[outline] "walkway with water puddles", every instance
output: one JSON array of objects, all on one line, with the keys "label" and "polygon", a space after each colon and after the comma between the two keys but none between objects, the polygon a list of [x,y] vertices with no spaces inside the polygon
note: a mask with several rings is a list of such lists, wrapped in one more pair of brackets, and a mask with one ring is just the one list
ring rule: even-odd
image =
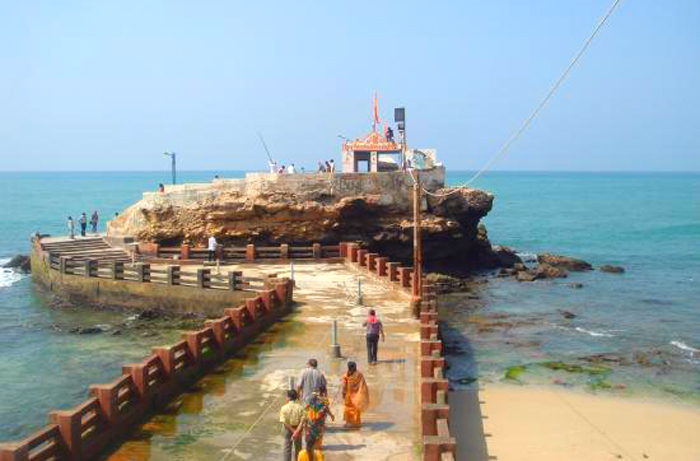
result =
[{"label": "walkway with water puddles", "polygon": [[[278,416],[289,376],[298,377],[309,358],[316,358],[328,378],[331,407],[336,416],[334,423],[329,420],[324,443],[324,460],[420,460],[420,443],[418,377],[419,334],[417,321],[412,319],[407,297],[374,280],[338,264],[314,264],[298,264],[294,269],[297,286],[295,290],[296,311],[274,326],[238,355],[198,382],[196,386],[172,403],[165,412],[156,415],[136,430],[125,443],[104,459],[112,461],[179,460],[219,460],[224,461],[281,459],[282,437]],[[371,405],[363,416],[363,427],[359,430],[343,429],[342,406],[339,385],[347,360],[354,360],[365,376],[370,390]],[[387,341],[380,344],[379,365],[367,366],[363,322],[369,307],[376,308],[385,325]],[[332,359],[329,354],[331,321],[338,320],[339,338],[343,359]],[[246,267],[246,275],[272,273],[287,276],[288,268],[277,265]],[[358,274],[362,279],[363,307],[355,304]]]}]

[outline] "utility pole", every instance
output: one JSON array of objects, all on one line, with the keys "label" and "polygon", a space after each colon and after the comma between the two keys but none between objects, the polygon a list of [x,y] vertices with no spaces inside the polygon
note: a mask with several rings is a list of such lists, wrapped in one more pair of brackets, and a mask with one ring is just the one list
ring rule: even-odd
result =
[{"label": "utility pole", "polygon": [[414,211],[414,246],[413,251],[414,281],[413,294],[418,300],[422,299],[423,290],[422,287],[422,246],[421,223],[421,194],[419,173],[418,170],[414,169],[415,178],[414,189],[414,201],[413,205]]},{"label": "utility pole", "polygon": [[171,158],[171,163],[172,181],[172,185],[176,184],[176,153],[172,152],[167,152],[167,151],[162,154]]}]

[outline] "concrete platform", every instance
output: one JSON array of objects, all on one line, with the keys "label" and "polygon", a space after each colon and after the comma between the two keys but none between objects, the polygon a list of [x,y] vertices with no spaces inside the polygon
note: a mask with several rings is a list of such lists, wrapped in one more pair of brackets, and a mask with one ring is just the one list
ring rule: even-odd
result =
[{"label": "concrete platform", "polygon": [[[282,438],[278,416],[289,376],[298,377],[307,360],[312,357],[317,359],[329,382],[329,392],[336,421],[330,422],[324,442],[324,460],[420,460],[420,431],[418,413],[418,363],[419,345],[418,322],[411,318],[407,296],[340,264],[321,264],[309,263],[295,266],[297,311],[264,335],[240,356],[228,361],[218,371],[203,378],[196,387],[176,401],[167,412],[154,416],[113,453],[103,459],[112,460],[264,460],[281,458]],[[342,426],[342,400],[339,393],[339,384],[347,360],[355,360],[369,383],[371,406],[363,416],[364,425],[360,430],[345,430]],[[364,331],[361,325],[369,308],[355,305],[358,275],[362,277],[364,305],[376,308],[385,325],[388,341],[379,345],[379,365],[368,367],[366,357]],[[332,319],[337,319],[343,360],[329,357],[330,327]],[[288,276],[288,267],[246,265],[246,275],[262,277],[266,273]]]}]

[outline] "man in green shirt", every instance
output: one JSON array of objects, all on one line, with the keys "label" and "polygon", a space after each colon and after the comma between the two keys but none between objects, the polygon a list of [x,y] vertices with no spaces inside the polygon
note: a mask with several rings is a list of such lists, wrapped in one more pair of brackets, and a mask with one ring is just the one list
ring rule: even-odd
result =
[{"label": "man in green shirt", "polygon": [[[284,461],[296,461],[302,448],[302,442],[301,431],[296,431],[301,425],[305,418],[305,407],[298,402],[298,392],[290,389],[287,393],[287,403],[281,408],[279,419],[283,426],[284,445],[283,458]],[[292,459],[292,444],[294,447],[294,456]]]}]

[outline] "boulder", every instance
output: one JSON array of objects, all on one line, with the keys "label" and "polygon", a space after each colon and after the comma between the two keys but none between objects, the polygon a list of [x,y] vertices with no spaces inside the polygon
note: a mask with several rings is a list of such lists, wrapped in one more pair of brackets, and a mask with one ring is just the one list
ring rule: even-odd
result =
[{"label": "boulder", "polygon": [[608,265],[603,265],[598,268],[602,272],[611,273],[615,273],[619,274],[625,272],[624,268],[620,266]]},{"label": "boulder", "polygon": [[81,335],[85,335],[98,334],[103,332],[105,330],[97,326],[93,326],[95,327],[91,327],[79,328],[77,332],[77,333]]},{"label": "boulder", "polygon": [[577,317],[576,315],[569,311],[560,309],[558,311],[564,318],[569,319],[573,319]]},{"label": "boulder", "polygon": [[537,278],[535,274],[531,272],[527,271],[518,271],[516,275],[516,279],[520,282],[531,282],[536,280]]},{"label": "boulder", "polygon": [[534,269],[534,273],[537,279],[560,278],[564,278],[568,276],[567,270],[560,267],[556,267],[545,263],[541,263]]},{"label": "boulder", "polygon": [[1,267],[6,268],[18,269],[26,273],[30,271],[30,260],[29,256],[25,255],[16,255],[8,262]]},{"label": "boulder", "polygon": [[542,253],[537,255],[537,260],[539,264],[547,264],[554,267],[561,268],[571,271],[583,271],[592,270],[593,268],[591,264],[585,261],[565,256],[548,253]]},{"label": "boulder", "polygon": [[576,289],[580,289],[583,288],[584,285],[581,283],[577,282],[573,282],[567,284],[568,287]]}]

